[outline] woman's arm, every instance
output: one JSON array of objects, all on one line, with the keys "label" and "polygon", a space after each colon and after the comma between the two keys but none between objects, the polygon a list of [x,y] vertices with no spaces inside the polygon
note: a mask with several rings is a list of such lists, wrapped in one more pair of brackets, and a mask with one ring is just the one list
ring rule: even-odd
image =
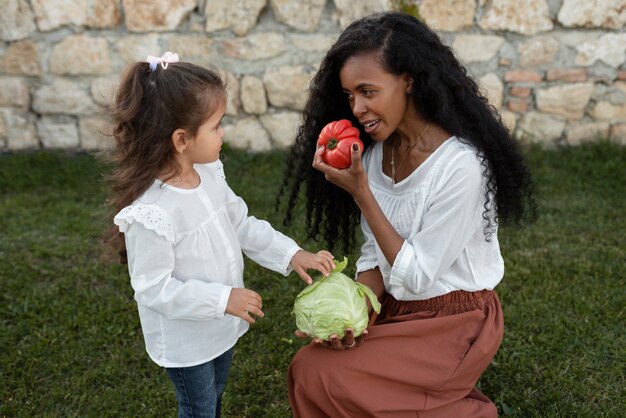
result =
[{"label": "woman's arm", "polygon": [[363,216],[369,225],[375,237],[377,242],[389,264],[393,265],[397,255],[405,240],[398,234],[384,214],[369,187],[367,176],[361,160],[361,150],[357,148],[352,150],[352,160],[351,165],[348,169],[338,170],[324,163],[321,156],[325,150],[322,146],[315,152],[313,167],[325,174],[326,179],[351,194],[360,209]]},{"label": "woman's arm", "polygon": [[[383,280],[382,275],[378,267],[368,270],[357,273],[357,281],[369,287],[374,293],[379,300],[384,293],[385,289]],[[372,309],[369,299],[367,299],[367,303],[370,314]]]}]

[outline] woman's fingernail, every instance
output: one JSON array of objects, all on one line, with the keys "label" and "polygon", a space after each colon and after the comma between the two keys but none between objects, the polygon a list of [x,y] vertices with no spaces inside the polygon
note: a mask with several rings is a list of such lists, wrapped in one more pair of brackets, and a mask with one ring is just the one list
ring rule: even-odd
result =
[{"label": "woman's fingernail", "polygon": [[358,144],[354,143],[352,146],[352,148],[354,151],[358,151],[359,149],[359,148]]}]

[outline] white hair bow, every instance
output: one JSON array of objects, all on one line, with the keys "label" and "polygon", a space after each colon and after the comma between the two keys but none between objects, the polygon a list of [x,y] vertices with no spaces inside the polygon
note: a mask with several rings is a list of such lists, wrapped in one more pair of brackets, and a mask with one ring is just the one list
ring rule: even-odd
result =
[{"label": "white hair bow", "polygon": [[167,69],[169,63],[174,63],[179,62],[179,54],[167,51],[160,57],[151,56],[149,55],[146,60],[150,65],[150,70],[155,71],[159,63],[163,69]]}]

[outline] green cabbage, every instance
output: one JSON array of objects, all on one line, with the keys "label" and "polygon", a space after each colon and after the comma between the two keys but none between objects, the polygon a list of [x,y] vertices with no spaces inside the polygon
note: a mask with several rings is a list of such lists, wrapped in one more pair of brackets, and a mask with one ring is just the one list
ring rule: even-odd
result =
[{"label": "green cabbage", "polygon": [[352,328],[355,337],[361,335],[362,331],[366,329],[369,320],[366,299],[368,297],[373,308],[378,313],[380,309],[380,304],[372,290],[368,287],[355,281],[342,273],[348,262],[347,257],[340,263],[336,263],[336,267],[328,277],[323,277],[305,288],[296,297],[293,311],[296,321],[297,328],[310,336],[324,340],[329,340],[331,334],[336,334],[338,338],[344,338],[345,328]]}]

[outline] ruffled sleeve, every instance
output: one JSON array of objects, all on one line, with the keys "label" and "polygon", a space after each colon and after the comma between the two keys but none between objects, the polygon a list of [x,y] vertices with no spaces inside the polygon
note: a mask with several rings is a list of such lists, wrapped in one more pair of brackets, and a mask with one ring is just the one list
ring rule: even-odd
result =
[{"label": "ruffled sleeve", "polygon": [[137,303],[170,319],[201,320],[224,317],[232,287],[216,281],[195,279],[181,280],[174,274],[176,261],[174,249],[176,233],[166,211],[154,205],[137,204],[124,208],[114,219],[115,223],[125,235],[125,240],[128,253],[128,268]]},{"label": "ruffled sleeve", "polygon": [[114,222],[119,228],[120,232],[125,233],[130,225],[135,222],[142,224],[147,229],[153,231],[158,235],[165,237],[171,244],[175,244],[175,230],[168,214],[161,208],[155,205],[135,204],[122,209],[114,218]]}]

